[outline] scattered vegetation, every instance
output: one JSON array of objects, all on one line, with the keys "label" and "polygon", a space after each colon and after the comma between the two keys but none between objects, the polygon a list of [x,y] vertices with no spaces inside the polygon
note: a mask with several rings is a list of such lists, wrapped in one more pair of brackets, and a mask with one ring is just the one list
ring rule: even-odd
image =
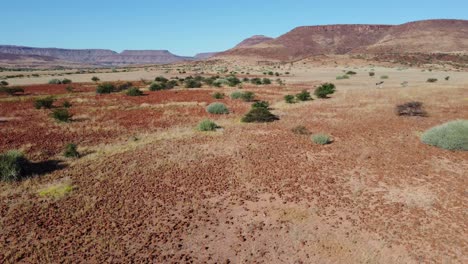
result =
[{"label": "scattered vegetation", "polygon": [[331,143],[331,137],[325,134],[315,134],[313,135],[312,136],[312,141],[317,144],[323,145]]},{"label": "scattered vegetation", "polygon": [[369,76],[371,77],[375,76],[375,72],[369,72]]},{"label": "scattered vegetation", "polygon": [[423,133],[421,137],[421,141],[426,144],[449,150],[459,150],[468,151],[468,120],[454,120],[432,128]]},{"label": "scattered vegetation", "polygon": [[346,75],[356,75],[357,73],[353,71],[348,71],[347,70]]},{"label": "scattered vegetation", "polygon": [[102,83],[101,85],[100,83],[96,89],[96,93],[99,94],[109,94],[115,91],[116,90],[115,86],[111,83]]},{"label": "scattered vegetation", "polygon": [[400,105],[397,105],[395,109],[396,114],[400,116],[427,116],[427,114],[423,109],[423,105],[421,102],[413,101],[412,102],[408,102]]},{"label": "scattered vegetation", "polygon": [[8,87],[0,86],[0,93],[5,93],[11,96],[16,95],[18,93],[24,93],[24,89],[17,87]]},{"label": "scattered vegetation", "polygon": [[42,108],[46,109],[50,109],[53,107],[53,103],[57,100],[52,96],[47,96],[47,97],[36,99],[34,102],[34,106],[36,109],[40,109]]},{"label": "scattered vegetation", "polygon": [[436,78],[431,78],[427,79],[427,82],[430,83],[434,83],[438,81],[438,79]]},{"label": "scattered vegetation", "polygon": [[67,100],[66,100],[62,103],[62,107],[67,108],[69,108],[73,105]]},{"label": "scattered vegetation", "polygon": [[225,94],[220,92],[217,92],[215,93],[211,96],[215,99],[223,99],[225,96]]},{"label": "scattered vegetation", "polygon": [[206,109],[207,111],[208,112],[212,114],[228,114],[229,112],[228,108],[222,103],[219,103],[215,102],[217,103],[213,103],[209,105],[208,105]]},{"label": "scattered vegetation", "polygon": [[80,155],[78,151],[77,150],[77,145],[73,143],[70,143],[66,145],[65,148],[63,155],[68,158],[78,158]]},{"label": "scattered vegetation", "polygon": [[208,119],[205,119],[198,124],[197,129],[200,131],[215,131],[217,127],[218,127],[216,123]]},{"label": "scattered vegetation", "polygon": [[328,98],[328,95],[333,94],[335,91],[335,85],[331,83],[325,83],[315,89],[314,94],[319,98]]},{"label": "scattered vegetation", "polygon": [[96,82],[100,81],[100,78],[96,77],[98,76],[94,76],[90,79],[94,82]]},{"label": "scattered vegetation", "polygon": [[268,109],[269,107],[269,102],[265,101],[258,101],[252,104],[252,108],[264,108]]},{"label": "scattered vegetation", "polygon": [[337,75],[336,80],[348,79],[351,78],[347,75],[341,75],[343,76],[338,76]]},{"label": "scattered vegetation", "polygon": [[284,98],[285,102],[289,104],[295,103],[295,99],[294,101],[295,97],[292,95],[285,95]]}]

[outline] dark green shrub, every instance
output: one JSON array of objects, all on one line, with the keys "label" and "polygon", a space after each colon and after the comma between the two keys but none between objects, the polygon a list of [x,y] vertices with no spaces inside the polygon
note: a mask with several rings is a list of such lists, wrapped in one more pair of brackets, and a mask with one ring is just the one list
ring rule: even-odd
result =
[{"label": "dark green shrub", "polygon": [[266,108],[253,108],[242,118],[242,122],[250,123],[253,122],[261,123],[264,122],[272,122],[279,119],[278,117],[273,114]]},{"label": "dark green shrub", "polygon": [[353,71],[349,71],[345,73],[347,74],[345,75],[356,75],[357,73]]},{"label": "dark green shrub", "polygon": [[69,108],[73,105],[68,101],[64,101],[62,104],[63,107],[65,108]]},{"label": "dark green shrub", "polygon": [[208,105],[206,109],[206,111],[212,114],[228,114],[229,112],[228,108],[223,104],[221,103],[213,103],[209,105]]},{"label": "dark green shrub", "polygon": [[68,84],[72,83],[72,80],[68,79],[66,79],[66,78],[62,80],[61,83],[64,84]]},{"label": "dark green shrub", "polygon": [[143,92],[137,88],[133,87],[131,88],[130,88],[126,91],[126,95],[129,96],[142,96],[143,94]]},{"label": "dark green shrub", "polygon": [[434,78],[430,78],[426,80],[428,81],[426,82],[433,83],[434,83],[438,81],[438,79]]},{"label": "dark green shrub", "polygon": [[448,81],[450,78],[450,76],[448,76],[444,78],[446,79],[444,80]]},{"label": "dark green shrub", "polygon": [[154,91],[165,90],[166,88],[166,84],[161,82],[154,82],[150,85],[149,89],[150,91]]},{"label": "dark green shrub", "polygon": [[73,143],[70,143],[66,145],[65,148],[63,155],[68,158],[78,158],[80,155],[78,151],[77,150],[77,145]]},{"label": "dark green shrub", "polygon": [[109,94],[115,91],[116,89],[114,85],[110,83],[101,83],[103,84],[99,84],[96,90],[96,93],[99,94]]},{"label": "dark green shrub", "polygon": [[347,75],[341,75],[343,76],[338,76],[337,75],[336,80],[349,79],[349,76]]},{"label": "dark green shrub", "polygon": [[155,78],[155,81],[159,82],[166,83],[169,81],[168,79],[162,76],[159,76]]},{"label": "dark green shrub", "polygon": [[297,94],[296,95],[297,100],[302,101],[307,101],[312,100],[310,93],[306,90],[303,90],[301,93]]},{"label": "dark green shrub", "polygon": [[375,72],[369,72],[369,76],[371,77],[375,76]]},{"label": "dark green shrub", "polygon": [[63,108],[58,108],[60,109],[54,109],[52,112],[51,116],[56,120],[59,122],[64,122],[66,123],[71,122],[72,113],[71,115],[68,110]]},{"label": "dark green shrub", "polygon": [[241,83],[241,82],[237,77],[233,76],[230,76],[226,78],[229,84],[229,86],[233,87]]},{"label": "dark green shrub", "polygon": [[132,82],[128,82],[118,85],[117,90],[117,91],[121,91],[126,90],[132,87],[133,87],[133,86]]},{"label": "dark green shrub", "polygon": [[324,134],[315,134],[313,135],[312,136],[312,141],[317,144],[323,145],[331,143],[331,139],[328,135]]},{"label": "dark green shrub", "polygon": [[412,101],[414,102],[409,102],[404,104],[398,105],[396,107],[395,111],[397,115],[402,116],[404,115],[409,116],[427,116],[427,113],[423,110],[422,105],[424,105],[420,102]]},{"label": "dark green shrub", "polygon": [[226,96],[225,95],[224,93],[217,92],[213,94],[212,97],[216,99],[222,99]]},{"label": "dark green shrub", "polygon": [[167,89],[171,89],[177,86],[178,86],[178,82],[175,80],[171,80],[166,83],[166,87]]},{"label": "dark green shrub", "polygon": [[468,120],[454,120],[432,128],[423,133],[421,137],[421,141],[426,144],[449,150],[459,150],[468,151]]},{"label": "dark green shrub", "polygon": [[203,85],[202,84],[200,81],[194,79],[186,79],[185,82],[185,87],[188,88],[199,88]]},{"label": "dark green shrub", "polygon": [[200,131],[215,131],[217,127],[218,127],[216,123],[210,120],[207,119],[202,121],[198,124],[197,129]]},{"label": "dark green shrub", "polygon": [[244,82],[248,82],[251,80],[249,78],[245,77],[241,80]]},{"label": "dark green shrub", "polygon": [[334,93],[335,91],[335,85],[331,83],[326,83],[316,88],[314,94],[319,98],[327,98],[328,96],[329,95]]},{"label": "dark green shrub", "polygon": [[0,154],[0,180],[6,182],[13,181],[17,181],[22,178],[23,168],[27,163],[27,160],[21,152],[13,150],[14,151],[8,151],[4,153]]},{"label": "dark green shrub", "polygon": [[269,107],[269,102],[265,101],[258,101],[252,104],[252,108],[264,108],[268,109]]},{"label": "dark green shrub", "polygon": [[65,89],[66,91],[71,93],[74,92],[74,87],[70,85],[68,85]]},{"label": "dark green shrub", "polygon": [[241,98],[243,93],[239,91],[234,91],[236,92],[231,93],[230,98],[233,99],[239,99]]},{"label": "dark green shrub", "polygon": [[94,82],[97,82],[101,80],[96,76],[94,76],[90,79]]},{"label": "dark green shrub", "polygon": [[2,80],[1,82],[0,80],[0,85],[4,86],[8,86],[10,84],[6,81]]},{"label": "dark green shrub", "polygon": [[54,97],[50,96],[42,98],[40,98],[35,100],[34,103],[34,107],[37,109],[42,109],[40,108],[48,109],[52,108],[54,103],[56,99]]},{"label": "dark green shrub", "polygon": [[271,76],[275,74],[271,71],[269,71],[268,74],[269,75]]},{"label": "dark green shrub", "polygon": [[47,83],[52,84],[60,84],[63,82],[61,80],[57,79],[52,79]]},{"label": "dark green shrub", "polygon": [[262,84],[266,85],[270,85],[271,84],[271,80],[267,78],[263,78],[262,80]]},{"label": "dark green shrub", "polygon": [[254,100],[255,94],[253,92],[247,91],[242,93],[241,94],[240,100],[241,99],[246,102],[250,102]]},{"label": "dark green shrub", "polygon": [[253,84],[256,85],[260,85],[262,84],[262,80],[259,78],[253,78],[249,81]]},{"label": "dark green shrub", "polygon": [[284,99],[286,102],[287,103],[291,104],[295,102],[294,99],[295,97],[292,95],[286,95],[285,94]]}]

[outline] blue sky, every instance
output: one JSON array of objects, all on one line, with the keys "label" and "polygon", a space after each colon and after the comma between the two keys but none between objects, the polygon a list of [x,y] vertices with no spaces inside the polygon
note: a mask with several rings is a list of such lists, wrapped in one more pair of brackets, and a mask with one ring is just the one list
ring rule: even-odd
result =
[{"label": "blue sky", "polygon": [[147,0],[117,1],[81,0],[77,1],[65,0],[56,1],[45,0],[10,1],[6,0],[1,3],[0,44],[7,44],[40,47],[81,48],[101,48],[119,51],[126,49],[166,49],[178,55],[193,55],[199,52],[219,51],[230,48],[242,40],[252,35],[261,34],[276,37],[285,33],[297,26],[308,25],[339,24],[399,24],[410,21],[437,18],[445,18],[468,19],[468,1],[431,1],[403,1],[399,0],[383,1],[376,0],[368,1],[351,0],[343,1],[292,1],[247,1],[243,0],[223,1],[191,1],[179,0],[173,1]]}]

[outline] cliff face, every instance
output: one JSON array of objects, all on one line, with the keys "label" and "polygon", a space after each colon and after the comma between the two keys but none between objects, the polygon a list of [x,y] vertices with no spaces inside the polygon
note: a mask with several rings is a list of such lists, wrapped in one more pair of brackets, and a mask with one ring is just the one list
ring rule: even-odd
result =
[{"label": "cliff face", "polygon": [[105,65],[145,64],[161,64],[170,63],[188,60],[192,60],[194,58],[175,55],[166,50],[126,50],[120,53],[111,50],[99,49],[68,49],[46,48],[38,48],[15,46],[5,45],[0,47],[0,53],[5,54],[28,56],[40,56],[46,58],[53,58],[71,62],[85,63]]},{"label": "cliff face", "polygon": [[408,23],[396,26],[388,25],[343,25],[309,26],[298,27],[277,38],[242,48],[235,47],[216,56],[255,56],[260,58],[284,60],[292,60],[301,59],[309,56],[323,54],[374,53],[394,53],[417,52],[429,53],[436,52],[468,52],[468,20],[428,20]]}]

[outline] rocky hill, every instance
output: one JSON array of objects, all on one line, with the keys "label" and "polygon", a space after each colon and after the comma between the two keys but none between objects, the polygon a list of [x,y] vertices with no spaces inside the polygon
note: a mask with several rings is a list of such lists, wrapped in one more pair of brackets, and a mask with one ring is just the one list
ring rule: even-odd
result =
[{"label": "rocky hill", "polygon": [[273,38],[262,35],[255,35],[251,37],[244,40],[235,46],[234,48],[244,48],[252,46],[268,41],[273,40]]},{"label": "rocky hill", "polygon": [[243,56],[282,60],[296,60],[315,55],[328,54],[371,53],[411,53],[416,52],[431,53],[442,52],[446,53],[457,52],[468,53],[468,20],[426,20],[397,25],[342,25],[308,26],[298,27],[287,33],[275,39],[267,40],[260,43],[241,48],[237,47],[219,54],[215,57],[232,56]]}]

